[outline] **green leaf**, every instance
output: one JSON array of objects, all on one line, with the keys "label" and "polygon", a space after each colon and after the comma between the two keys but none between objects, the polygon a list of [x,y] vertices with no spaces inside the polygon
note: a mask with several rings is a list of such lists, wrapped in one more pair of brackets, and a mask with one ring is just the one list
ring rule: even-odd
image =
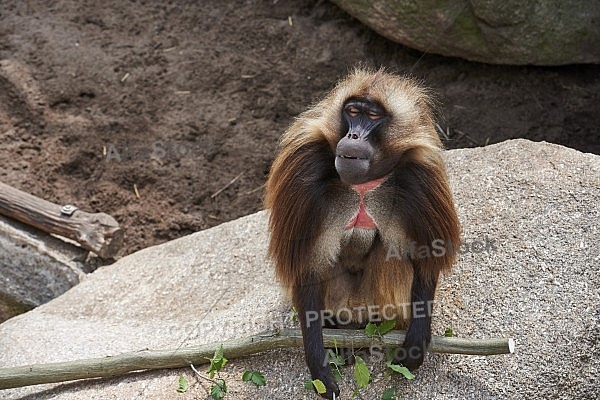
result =
[{"label": "green leaf", "polygon": [[378,336],[382,336],[395,328],[396,324],[396,320],[385,320],[379,325],[369,322],[365,328],[365,334],[369,337]]},{"label": "green leaf", "polygon": [[326,388],[324,384],[321,380],[317,379],[311,381],[318,394],[323,394],[326,392]]},{"label": "green leaf", "polygon": [[403,366],[394,364],[390,361],[389,361],[386,363],[389,369],[397,373],[402,374],[405,378],[409,380],[413,380],[416,376],[412,374],[409,369]]},{"label": "green leaf", "polygon": [[395,328],[396,324],[396,320],[385,320],[380,324],[378,329],[380,335],[384,335]]},{"label": "green leaf", "polygon": [[223,379],[218,379],[215,384],[212,385],[211,390],[211,397],[215,400],[219,400],[223,399],[227,392],[227,390],[225,382]]},{"label": "green leaf", "polygon": [[257,386],[262,386],[266,385],[266,381],[265,378],[262,373],[261,373],[257,371],[246,371],[243,373],[242,380],[246,382],[250,381],[256,385]]},{"label": "green leaf", "polygon": [[366,387],[370,381],[371,375],[363,359],[359,356],[355,356],[354,375],[355,381],[359,390]]},{"label": "green leaf", "polygon": [[314,385],[311,379],[307,379],[305,382],[304,386],[306,390],[311,391],[315,390],[314,389]]},{"label": "green leaf", "polygon": [[207,372],[212,380],[213,379],[215,372],[219,372],[226,364],[229,361],[224,357],[222,344],[217,350],[216,348],[213,358],[209,359],[210,361],[210,367]]},{"label": "green leaf", "polygon": [[335,352],[331,349],[328,350],[327,357],[328,363],[332,369],[333,376],[334,375],[335,382],[339,382],[343,379],[340,371],[340,367],[344,365],[345,363],[342,357],[338,354],[337,342],[335,338],[334,339]]},{"label": "green leaf", "polygon": [[252,382],[257,386],[265,386],[266,384],[266,380],[264,376],[259,372],[255,372],[252,376]]},{"label": "green leaf", "polygon": [[454,337],[454,334],[452,329],[450,328],[446,328],[444,334],[445,337]]},{"label": "green leaf", "polygon": [[365,333],[368,337],[372,337],[376,335],[378,335],[379,331],[377,327],[374,323],[369,322],[366,326],[365,329]]},{"label": "green leaf", "polygon": [[332,370],[332,371],[334,378],[336,382],[341,382],[342,378],[341,372],[337,367]]},{"label": "green leaf", "polygon": [[382,395],[381,400],[393,400],[395,397],[396,399],[396,389],[394,388],[388,388]]},{"label": "green leaf", "polygon": [[242,379],[245,382],[250,381],[251,379],[252,372],[247,370],[243,372]]},{"label": "green leaf", "polygon": [[188,389],[189,388],[189,384],[186,378],[182,373],[179,377],[179,385],[177,389],[177,392],[181,393],[185,393]]}]

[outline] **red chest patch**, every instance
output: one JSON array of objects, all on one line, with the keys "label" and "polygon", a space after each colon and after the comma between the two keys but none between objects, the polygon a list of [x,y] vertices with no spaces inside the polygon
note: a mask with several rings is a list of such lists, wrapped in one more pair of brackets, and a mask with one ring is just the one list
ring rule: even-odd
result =
[{"label": "red chest patch", "polygon": [[376,229],[377,227],[372,217],[368,212],[365,207],[364,202],[364,196],[366,192],[371,190],[378,186],[385,178],[381,178],[376,180],[357,185],[353,185],[352,188],[358,193],[360,197],[360,201],[358,209],[354,216],[349,221],[345,228],[347,230],[356,228],[369,229]]}]

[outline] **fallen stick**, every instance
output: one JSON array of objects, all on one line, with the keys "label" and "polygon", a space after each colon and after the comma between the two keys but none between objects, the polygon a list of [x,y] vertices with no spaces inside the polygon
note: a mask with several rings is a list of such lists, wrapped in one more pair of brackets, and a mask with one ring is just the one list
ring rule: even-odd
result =
[{"label": "fallen stick", "polygon": [[103,213],[88,213],[69,205],[61,206],[17,189],[0,182],[0,214],[34,227],[47,233],[59,235],[78,242],[82,247],[95,253],[104,258],[110,258],[114,256],[123,244],[124,232],[110,215]]},{"label": "fallen stick", "polygon": [[[242,338],[233,339],[222,342],[168,350],[141,350],[108,357],[44,364],[38,364],[0,369],[0,389],[5,389],[47,383],[54,383],[82,379],[115,377],[132,371],[165,369],[187,367],[191,364],[207,364],[217,348],[222,344],[224,353],[228,359],[238,358],[274,349],[302,346],[302,335],[300,329],[280,329]],[[513,354],[515,345],[513,339],[473,339],[450,337],[432,336],[431,352],[473,355]],[[381,337],[367,337],[361,330],[323,329],[325,347],[343,347],[366,348],[377,345],[383,347],[400,347],[404,341],[405,331],[392,331]]]}]

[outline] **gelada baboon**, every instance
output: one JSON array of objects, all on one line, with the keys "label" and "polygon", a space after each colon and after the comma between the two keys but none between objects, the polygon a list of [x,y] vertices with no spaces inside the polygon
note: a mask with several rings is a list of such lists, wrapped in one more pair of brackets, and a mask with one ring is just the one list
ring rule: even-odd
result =
[{"label": "gelada baboon", "polygon": [[[394,361],[414,370],[421,365],[431,338],[431,306],[440,272],[451,269],[455,252],[446,250],[446,244],[458,243],[460,229],[441,153],[442,145],[436,132],[430,97],[427,91],[414,81],[382,70],[372,71],[359,68],[340,81],[324,99],[300,115],[281,138],[279,152],[272,166],[266,187],[265,205],[270,211],[270,236],[269,253],[275,263],[278,279],[289,291],[301,323],[306,361],[313,379],[320,379],[326,387],[325,399],[339,398],[339,390],[328,364],[322,336],[322,326],[354,327],[365,324],[375,309],[379,319],[396,319],[396,328],[407,329],[405,344]],[[406,249],[401,257],[390,257],[389,248]],[[416,303],[427,308],[427,312],[415,313]]]}]

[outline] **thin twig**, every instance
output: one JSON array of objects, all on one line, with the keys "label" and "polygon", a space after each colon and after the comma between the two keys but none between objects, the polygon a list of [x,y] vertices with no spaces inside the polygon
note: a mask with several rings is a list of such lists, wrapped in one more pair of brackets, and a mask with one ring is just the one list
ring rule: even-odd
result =
[{"label": "thin twig", "polygon": [[219,384],[214,380],[204,376],[195,368],[193,364],[190,364],[190,366],[193,371],[198,378],[203,379],[209,382],[215,384]]},{"label": "thin twig", "polygon": [[254,193],[264,188],[265,184],[263,184],[251,190],[244,193],[244,195],[249,195]]},{"label": "thin twig", "polygon": [[211,198],[214,198],[238,180],[244,173],[244,171],[239,174],[223,187],[213,194],[212,193]]},{"label": "thin twig", "polygon": [[437,123],[435,123],[436,128],[442,137],[447,140],[450,140],[449,127],[448,127],[446,131]]},{"label": "thin twig", "polygon": [[454,130],[460,135],[457,139],[457,140],[461,138],[462,136],[466,137],[469,141],[478,146],[481,146],[481,144],[477,141],[467,134],[457,129]]}]

